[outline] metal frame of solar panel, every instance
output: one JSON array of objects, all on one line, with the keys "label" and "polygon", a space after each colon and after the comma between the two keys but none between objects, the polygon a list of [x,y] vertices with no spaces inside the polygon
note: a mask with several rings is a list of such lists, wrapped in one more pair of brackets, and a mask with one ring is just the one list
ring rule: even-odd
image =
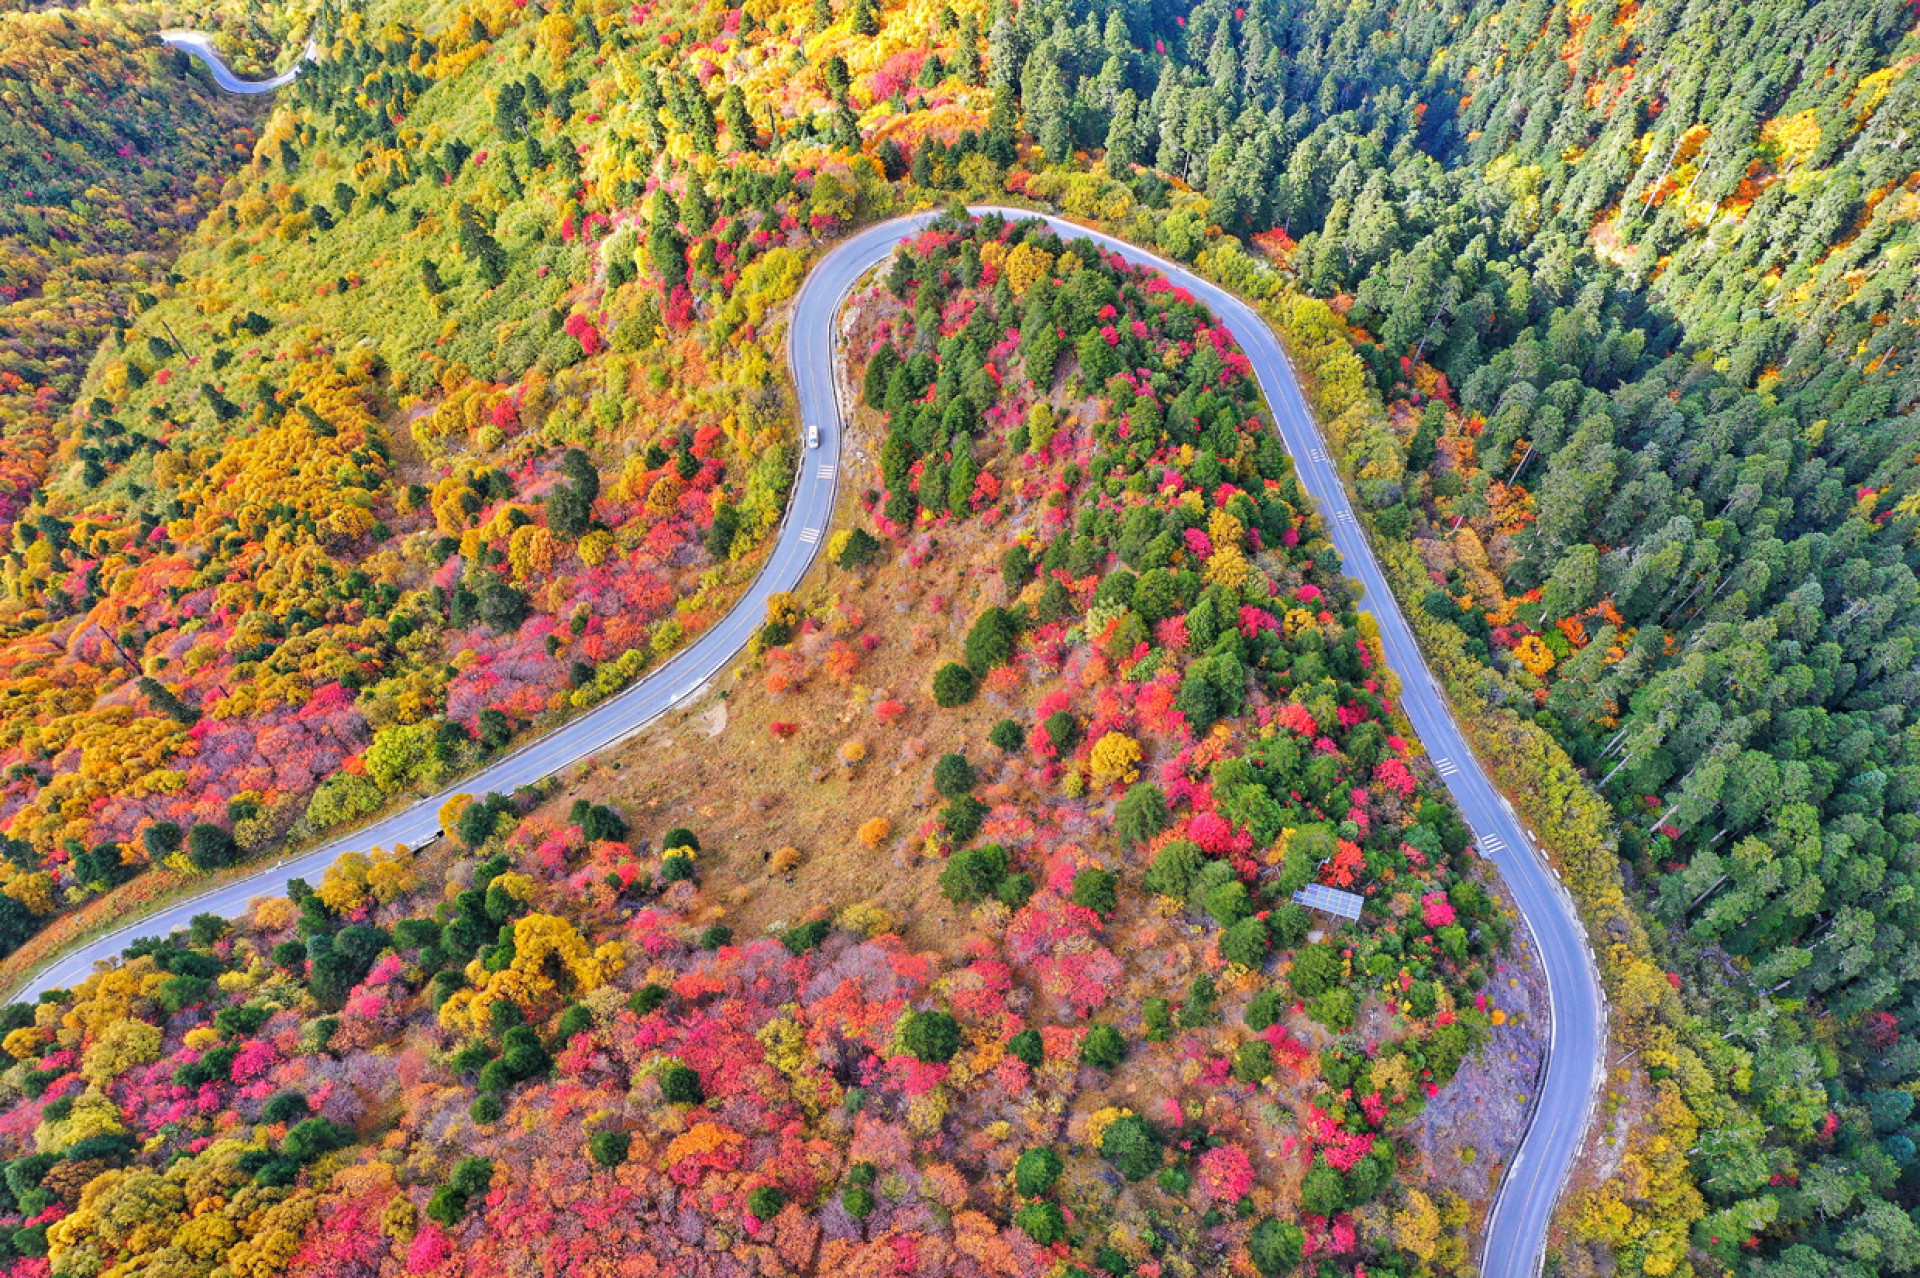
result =
[{"label": "metal frame of solar panel", "polygon": [[1305,886],[1293,894],[1293,901],[1310,909],[1352,920],[1358,920],[1364,901],[1359,895],[1326,887],[1318,883]]}]

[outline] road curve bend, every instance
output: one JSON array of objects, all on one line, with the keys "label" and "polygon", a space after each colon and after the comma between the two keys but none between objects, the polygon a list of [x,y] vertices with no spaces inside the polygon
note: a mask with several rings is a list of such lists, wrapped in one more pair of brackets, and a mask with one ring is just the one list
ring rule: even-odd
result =
[{"label": "road curve bend", "polygon": [[[1041,217],[1062,238],[1085,237],[1136,265],[1156,270],[1203,302],[1228,326],[1249,361],[1306,491],[1315,500],[1348,576],[1363,586],[1363,609],[1374,614],[1386,657],[1402,684],[1401,706],[1474,834],[1480,853],[1494,863],[1525,918],[1547,977],[1553,1017],[1546,1069],[1533,1100],[1533,1118],[1502,1179],[1488,1220],[1481,1267],[1483,1278],[1532,1278],[1541,1271],[1552,1210],[1581,1144],[1604,1060],[1605,1018],[1598,972],[1571,897],[1486,774],[1449,709],[1376,560],[1283,350],[1271,328],[1243,301],[1184,267],[1107,235],[1052,217]],[[997,212],[1014,219],[1042,216],[1018,209],[977,207],[975,215]]]},{"label": "road curve bend", "polygon": [[[1547,974],[1552,1011],[1551,1043],[1529,1126],[1503,1178],[1486,1229],[1483,1278],[1533,1278],[1542,1266],[1550,1215],[1581,1142],[1601,1067],[1605,1029],[1598,975],[1570,897],[1479,764],[1451,714],[1375,559],[1275,334],[1245,303],[1187,269],[1100,232],[1024,210],[982,205],[971,212],[1042,219],[1062,238],[1087,238],[1134,264],[1158,271],[1208,306],[1231,330],[1249,360],[1305,488],[1316,502],[1346,571],[1363,589],[1363,607],[1375,616],[1386,656],[1402,683],[1401,705],[1474,833],[1480,853],[1493,861],[1523,914]],[[280,893],[291,877],[315,878],[341,853],[400,843],[418,846],[438,837],[438,810],[455,793],[509,792],[619,742],[694,695],[733,661],[761,622],[769,596],[798,587],[831,527],[845,422],[836,391],[836,337],[841,304],[862,274],[887,259],[902,239],[938,216],[929,210],[869,227],[834,247],[810,271],[795,301],[789,327],[789,357],[800,410],[800,469],[771,555],[739,603],[717,624],[645,679],[576,719],[442,791],[345,838],[169,908],[72,952],[37,974],[16,997],[31,1001],[45,990],[73,985],[134,938],[184,928],[197,913],[238,916],[255,897]],[[818,447],[805,447],[809,427],[818,427]]]},{"label": "road curve bend", "polygon": [[311,39],[294,64],[274,77],[256,81],[243,80],[233,74],[212,44],[210,36],[202,32],[180,29],[168,29],[158,33],[161,41],[194,57],[207,67],[219,88],[229,93],[254,95],[272,92],[292,83],[297,77],[303,64],[318,59],[318,45]]},{"label": "road curve bend", "polygon": [[[289,879],[316,879],[342,853],[403,844],[417,848],[440,836],[438,810],[455,794],[509,793],[621,742],[703,690],[745,647],[764,617],[770,596],[797,588],[824,542],[833,514],[842,434],[833,390],[832,333],[842,297],[867,267],[889,256],[900,237],[902,226],[890,223],[869,229],[837,246],[807,275],[789,326],[789,355],[802,407],[799,468],[772,551],[742,598],[722,619],[646,677],[577,718],[403,810],[316,849],[176,903],[63,955],[33,976],[13,998],[31,1002],[46,990],[71,987],[91,974],[96,964],[116,957],[135,936],[164,934],[188,926],[195,915],[210,913],[237,918],[255,898],[283,893]],[[819,446],[805,447],[808,424],[820,427]]]}]

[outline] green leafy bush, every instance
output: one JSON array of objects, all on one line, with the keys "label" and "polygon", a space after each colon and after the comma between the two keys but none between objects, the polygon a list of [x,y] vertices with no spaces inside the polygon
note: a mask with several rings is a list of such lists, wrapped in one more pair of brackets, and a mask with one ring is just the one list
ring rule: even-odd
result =
[{"label": "green leafy bush", "polygon": [[1116,1028],[1110,1025],[1094,1025],[1089,1031],[1082,1044],[1081,1058],[1084,1063],[1107,1070],[1115,1069],[1125,1059],[1127,1043]]},{"label": "green leafy bush", "polygon": [[1194,977],[1179,1017],[1180,1027],[1190,1029],[1202,1027],[1212,1022],[1217,994],[1216,984],[1210,974],[1202,972]]},{"label": "green leafy bush", "polygon": [[934,1010],[909,1013],[901,1028],[901,1042],[907,1052],[922,1062],[943,1064],[949,1062],[959,1050],[962,1034],[958,1023],[950,1014]]},{"label": "green leafy bush", "polygon": [[824,919],[809,921],[793,928],[784,933],[781,938],[786,948],[796,956],[806,953],[822,944],[831,932],[831,924]]},{"label": "green leafy bush", "polygon": [[1114,832],[1125,846],[1136,847],[1144,844],[1166,829],[1171,819],[1164,794],[1157,786],[1147,782],[1140,782],[1130,787],[1117,806],[1114,819]]},{"label": "green leafy bush", "polygon": [[1341,981],[1343,964],[1338,951],[1329,943],[1322,942],[1304,946],[1296,953],[1287,978],[1297,996],[1303,1000],[1313,1000]]},{"label": "green leafy bush", "polygon": [[950,752],[941,756],[934,766],[933,778],[936,789],[944,798],[953,799],[970,792],[976,784],[978,779],[974,769],[963,754]]},{"label": "green leafy bush", "polygon": [[1183,899],[1187,897],[1192,882],[1206,860],[1197,844],[1185,839],[1176,839],[1166,844],[1158,850],[1143,879],[1143,887],[1149,892]]},{"label": "green leafy bush", "polygon": [[1266,988],[1257,992],[1249,1002],[1244,1017],[1246,1025],[1254,1031],[1262,1031],[1279,1022],[1287,1013],[1288,1003],[1277,990]]},{"label": "green leafy bush", "polygon": [[1297,1226],[1271,1218],[1265,1218],[1255,1225],[1249,1237],[1248,1248],[1251,1259],[1263,1278],[1281,1278],[1295,1269],[1304,1257],[1304,1234]]},{"label": "green leafy bush", "polygon": [[1330,1217],[1342,1210],[1348,1205],[1346,1186],[1341,1174],[1321,1160],[1306,1173],[1301,1182],[1300,1197],[1301,1209],[1306,1213]]},{"label": "green leafy bush", "polygon": [[1073,879],[1071,898],[1074,904],[1092,910],[1103,918],[1111,915],[1118,906],[1117,876],[1106,870],[1090,867],[1078,871]]},{"label": "green leafy bush", "polygon": [[1262,1039],[1254,1039],[1243,1043],[1237,1051],[1233,1068],[1233,1075],[1237,1081],[1250,1084],[1259,1082],[1271,1076],[1274,1066],[1272,1049],[1269,1043]]},{"label": "green leafy bush", "polygon": [[1066,1222],[1059,1206],[1050,1200],[1040,1200],[1023,1205],[1015,1214],[1013,1222],[1041,1247],[1049,1247],[1067,1238]]},{"label": "green leafy bush", "polygon": [[1018,631],[1011,615],[1004,607],[992,606],[983,611],[970,629],[965,641],[966,664],[977,677],[982,677],[995,667],[1007,664],[1012,660]]},{"label": "green leafy bush", "polygon": [[1016,1191],[1024,1197],[1037,1197],[1049,1191],[1063,1171],[1063,1163],[1058,1154],[1050,1147],[1038,1146],[1023,1151],[1016,1160],[1014,1174]]},{"label": "green leafy bush", "polygon": [[961,848],[951,854],[939,877],[939,885],[944,896],[957,904],[972,904],[992,896],[1007,872],[1008,860],[1005,850],[1000,844],[990,844]]},{"label": "green leafy bush", "polygon": [[1224,929],[1220,937],[1219,949],[1222,956],[1230,962],[1249,968],[1258,968],[1263,964],[1269,951],[1268,927],[1266,921],[1257,917],[1246,917]]},{"label": "green leafy bush", "polygon": [[976,834],[990,810],[986,804],[970,794],[963,794],[943,807],[940,817],[942,825],[950,840],[955,845],[964,844]]},{"label": "green leafy bush", "polygon": [[695,1105],[703,1103],[705,1099],[704,1089],[697,1071],[675,1061],[664,1067],[658,1076],[663,1097],[669,1104],[684,1105]]},{"label": "green leafy bush", "polygon": [[936,705],[942,708],[953,708],[972,701],[976,693],[975,675],[966,666],[950,662],[938,668],[933,675],[932,686],[933,697]]},{"label": "green leafy bush", "polygon": [[1028,1028],[1018,1032],[1008,1042],[1007,1049],[1010,1055],[1026,1064],[1031,1068],[1037,1068],[1044,1062],[1044,1050],[1042,1037],[1036,1029]]},{"label": "green leafy bush", "polygon": [[1102,1136],[1101,1153],[1130,1181],[1140,1181],[1157,1171],[1163,1158],[1163,1145],[1159,1132],[1147,1120],[1137,1115],[1127,1114],[1114,1120]]},{"label": "green leafy bush", "polygon": [[1008,875],[1003,879],[995,890],[994,896],[1011,910],[1016,912],[1025,906],[1037,888],[1037,884],[1032,874],[1024,872],[1016,872]]}]

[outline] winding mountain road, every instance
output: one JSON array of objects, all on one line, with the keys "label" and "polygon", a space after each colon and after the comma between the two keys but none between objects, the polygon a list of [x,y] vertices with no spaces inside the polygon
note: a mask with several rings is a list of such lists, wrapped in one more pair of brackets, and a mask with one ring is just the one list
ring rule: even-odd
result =
[{"label": "winding mountain road", "polygon": [[[1547,975],[1552,1011],[1550,1050],[1529,1127],[1501,1182],[1487,1226],[1482,1263],[1483,1278],[1533,1278],[1542,1266],[1550,1215],[1581,1142],[1601,1071],[1605,1029],[1598,976],[1572,901],[1469,749],[1378,566],[1276,336],[1246,304],[1189,270],[1122,241],[1053,217],[1042,217],[1063,238],[1085,237],[1133,264],[1160,271],[1224,320],[1249,360],[1306,490],[1315,499],[1347,573],[1363,587],[1363,605],[1376,619],[1388,662],[1401,680],[1403,709],[1474,833],[1479,851],[1494,862],[1523,914]],[[789,356],[801,414],[799,439],[818,427],[819,445],[801,448],[799,471],[772,554],[742,599],[721,621],[647,677],[587,713],[440,792],[353,834],[153,914],[64,956],[40,972],[15,997],[32,1002],[41,992],[78,983],[135,937],[183,928],[198,913],[237,917],[255,897],[281,893],[291,877],[315,878],[343,852],[404,843],[417,847],[439,836],[437,811],[455,793],[509,792],[616,744],[694,696],[734,660],[762,621],[769,596],[798,587],[831,527],[844,423],[837,393],[835,338],[841,303],[861,276],[937,215],[930,210],[872,226],[836,246],[811,270],[797,297],[789,328]],[[292,81],[301,63],[269,81],[238,81],[199,32],[166,32],[162,37],[207,63],[221,87],[239,93],[265,93]],[[1019,219],[1040,216],[1024,210],[986,206],[971,210]]]},{"label": "winding mountain road", "polygon": [[235,76],[214,47],[209,35],[203,32],[180,29],[170,29],[159,32],[160,41],[193,57],[206,65],[219,89],[235,94],[254,95],[272,92],[293,82],[305,62],[316,60],[318,53],[317,44],[310,40],[294,64],[277,75],[266,80],[248,81]]}]

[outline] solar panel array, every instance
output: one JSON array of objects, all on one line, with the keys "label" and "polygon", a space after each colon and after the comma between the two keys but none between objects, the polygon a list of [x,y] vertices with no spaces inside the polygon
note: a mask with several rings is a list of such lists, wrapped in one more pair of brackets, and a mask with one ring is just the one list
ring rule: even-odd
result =
[{"label": "solar panel array", "polygon": [[1359,918],[1364,899],[1356,894],[1313,883],[1295,891],[1292,898],[1294,902],[1310,909],[1352,920]]}]

